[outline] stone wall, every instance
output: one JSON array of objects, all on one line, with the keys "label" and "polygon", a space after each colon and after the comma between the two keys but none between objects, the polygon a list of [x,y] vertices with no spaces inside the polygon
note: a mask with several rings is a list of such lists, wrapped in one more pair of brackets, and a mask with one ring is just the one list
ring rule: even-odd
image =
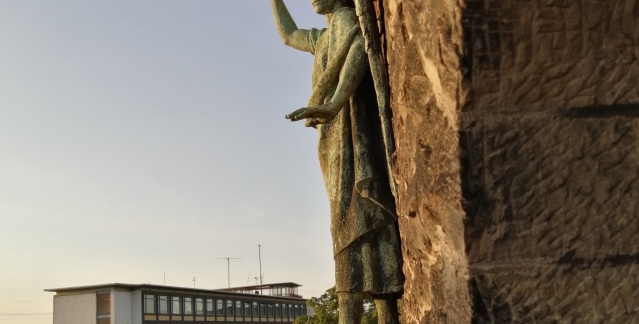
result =
[{"label": "stone wall", "polygon": [[395,176],[399,184],[398,207],[407,281],[403,307],[406,323],[471,323],[499,323],[599,323],[639,323],[639,177],[639,0],[459,0],[383,0],[383,8],[396,147]]},{"label": "stone wall", "polygon": [[465,52],[464,57],[470,94],[461,115],[461,142],[464,169],[463,184],[466,207],[466,239],[476,322],[506,323],[559,322],[588,323],[630,323],[639,321],[639,198],[639,62],[639,1],[564,1],[467,0],[463,16]]},{"label": "stone wall", "polygon": [[618,116],[595,118],[520,116],[492,121],[482,121],[465,131],[468,173],[466,195],[469,199],[466,232],[473,291],[475,298],[474,313],[481,322],[501,323],[506,322],[529,323],[543,320],[582,323],[629,323],[639,321],[639,266],[639,220],[636,215],[639,202],[638,160],[639,126],[637,118]]},{"label": "stone wall", "polygon": [[384,0],[384,5],[387,51],[394,130],[396,141],[395,177],[398,182],[398,210],[406,279],[403,309],[406,323],[467,323],[470,319],[470,301],[468,292],[462,209],[459,152],[457,128],[460,101],[464,98],[459,56],[461,52],[461,7],[454,3],[443,4],[440,0],[415,1],[409,0]]}]

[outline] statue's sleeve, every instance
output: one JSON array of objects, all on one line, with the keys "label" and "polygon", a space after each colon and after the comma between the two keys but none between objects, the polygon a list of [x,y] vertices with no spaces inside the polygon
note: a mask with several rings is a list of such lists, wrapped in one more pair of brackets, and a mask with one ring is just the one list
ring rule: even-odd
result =
[{"label": "statue's sleeve", "polygon": [[326,30],[326,28],[320,30],[315,28],[311,28],[313,29],[308,30],[307,39],[308,48],[310,49],[310,53],[314,55],[315,55],[316,46],[318,41],[321,36]]}]

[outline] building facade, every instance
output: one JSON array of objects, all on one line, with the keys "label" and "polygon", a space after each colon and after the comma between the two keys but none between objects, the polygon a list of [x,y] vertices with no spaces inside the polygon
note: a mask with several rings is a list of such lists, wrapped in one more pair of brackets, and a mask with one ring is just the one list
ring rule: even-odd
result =
[{"label": "building facade", "polygon": [[[306,300],[297,295],[297,284],[287,283],[258,286],[251,286],[253,289],[239,289],[248,293],[225,290],[212,290],[145,284],[126,284],[114,283],[101,285],[48,289],[44,291],[55,292],[54,305],[53,324],[172,324],[195,323],[232,323],[236,324],[247,323],[255,324],[280,323],[291,323],[298,317],[307,315]],[[269,295],[269,292],[288,291],[296,293]]]}]

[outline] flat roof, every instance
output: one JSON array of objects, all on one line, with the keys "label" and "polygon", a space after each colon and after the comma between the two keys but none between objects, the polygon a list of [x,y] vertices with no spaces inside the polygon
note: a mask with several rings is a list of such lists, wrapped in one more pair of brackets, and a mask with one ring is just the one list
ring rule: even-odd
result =
[{"label": "flat roof", "polygon": [[113,283],[109,283],[105,284],[91,285],[82,286],[55,288],[44,289],[44,291],[51,292],[66,292],[84,290],[88,290],[112,288],[121,288],[129,290],[135,290],[144,285],[140,284],[135,284]]},{"label": "flat roof", "polygon": [[[169,286],[150,284],[136,284],[114,283],[109,283],[105,284],[68,287],[43,289],[47,292],[64,293],[69,293],[87,291],[95,291],[113,289],[127,291],[143,290],[163,292],[184,293],[207,294],[219,294],[228,296],[243,297],[251,296],[251,298],[259,297],[262,298],[270,298],[298,300],[305,300],[304,298],[296,297],[261,295],[234,292],[233,289],[240,290],[247,290],[243,287],[220,289],[207,289]],[[268,285],[254,286],[259,287],[285,286],[282,284],[270,284]],[[302,285],[292,283],[283,283],[291,285],[286,287],[298,287]]]}]

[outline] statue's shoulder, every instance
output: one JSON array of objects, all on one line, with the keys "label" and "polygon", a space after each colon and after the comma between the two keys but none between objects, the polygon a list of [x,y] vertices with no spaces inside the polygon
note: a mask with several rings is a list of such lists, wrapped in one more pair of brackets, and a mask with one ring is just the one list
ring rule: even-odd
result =
[{"label": "statue's shoulder", "polygon": [[359,25],[359,21],[354,8],[342,7],[333,13],[332,25],[342,27],[348,28],[354,26]]}]

